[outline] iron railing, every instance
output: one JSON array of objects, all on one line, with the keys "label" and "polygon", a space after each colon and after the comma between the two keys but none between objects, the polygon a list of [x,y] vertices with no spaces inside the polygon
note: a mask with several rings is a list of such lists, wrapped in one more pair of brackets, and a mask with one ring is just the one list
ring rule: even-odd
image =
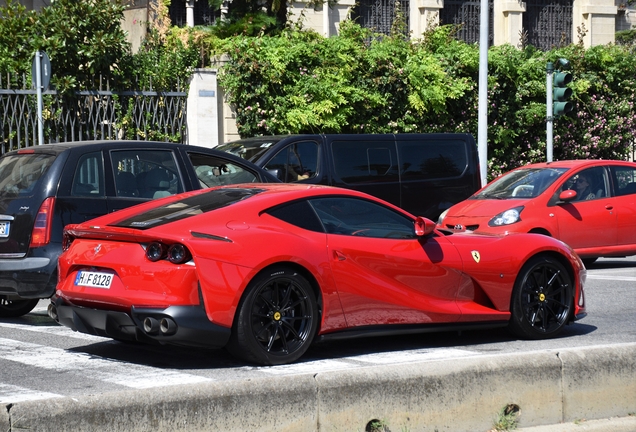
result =
[{"label": "iron railing", "polygon": [[[186,120],[187,93],[178,88],[177,91],[127,91],[93,90],[79,91],[69,94],[61,94],[54,90],[43,91],[43,117],[44,143],[109,139],[155,140],[177,142],[186,142],[187,125]],[[0,78],[0,119],[2,123],[0,130],[0,154],[16,149],[38,144],[37,90],[29,89],[25,83],[19,88],[15,88],[16,77],[5,76]],[[20,82],[27,82],[22,76]]]},{"label": "iron railing", "polygon": [[542,50],[549,50],[556,47],[560,47],[572,44],[573,0],[528,0],[526,3],[526,12],[523,16],[523,26],[524,30],[527,34],[527,42],[532,45]]}]

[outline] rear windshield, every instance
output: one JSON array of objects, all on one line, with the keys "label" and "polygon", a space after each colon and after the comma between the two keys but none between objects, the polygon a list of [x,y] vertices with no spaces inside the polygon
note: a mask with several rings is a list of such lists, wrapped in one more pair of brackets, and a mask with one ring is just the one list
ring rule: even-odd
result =
[{"label": "rear windshield", "polygon": [[110,226],[134,228],[143,230],[181,220],[231,205],[237,202],[251,197],[263,191],[263,189],[233,188],[213,189],[212,190],[176,201],[170,203],[117,222]]},{"label": "rear windshield", "polygon": [[5,196],[32,195],[38,181],[51,165],[55,159],[55,155],[37,153],[29,153],[27,154],[16,154],[7,156],[0,158],[0,195]]}]

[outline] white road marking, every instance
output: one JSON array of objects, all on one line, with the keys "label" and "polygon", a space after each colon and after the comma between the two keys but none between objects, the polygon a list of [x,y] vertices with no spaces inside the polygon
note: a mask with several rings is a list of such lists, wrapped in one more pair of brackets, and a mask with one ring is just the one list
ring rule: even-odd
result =
[{"label": "white road marking", "polygon": [[349,358],[363,362],[380,365],[432,361],[444,359],[450,359],[462,357],[484,355],[480,352],[457,349],[450,348],[448,349],[424,349],[405,351],[389,352],[368,354]]},{"label": "white road marking", "polygon": [[80,372],[86,376],[106,382],[137,389],[160,387],[182,384],[189,384],[213,381],[209,378],[163,369],[133,364],[83,353],[71,352],[66,350],[8,339],[0,338],[0,358],[31,366],[59,372]]},{"label": "white road marking", "polygon": [[604,280],[621,281],[632,282],[636,281],[636,277],[626,276],[617,276],[609,275],[595,274],[591,274],[587,273],[587,279]]},{"label": "white road marking", "polygon": [[310,361],[277,366],[258,367],[257,369],[262,372],[275,375],[282,375],[301,374],[322,372],[349,369],[359,367],[359,365],[339,360],[318,360],[314,361]]},{"label": "white road marking", "polygon": [[78,332],[71,330],[71,329],[57,324],[49,326],[34,325],[30,324],[17,324],[0,322],[0,327],[40,333],[44,333],[57,336],[70,337],[89,341],[98,342],[110,341],[113,339]]},{"label": "white road marking", "polygon": [[312,373],[359,368],[361,363],[365,363],[369,365],[377,365],[398,364],[440,360],[471,356],[484,355],[475,351],[462,350],[458,349],[422,349],[420,350],[400,351],[368,354],[341,358],[337,360],[322,360],[310,361],[285,365],[258,368],[259,371],[270,374],[279,375]]},{"label": "white road marking", "polygon": [[62,397],[64,396],[58,394],[45,392],[40,392],[17,386],[0,383],[0,404],[37,400],[55,398]]}]

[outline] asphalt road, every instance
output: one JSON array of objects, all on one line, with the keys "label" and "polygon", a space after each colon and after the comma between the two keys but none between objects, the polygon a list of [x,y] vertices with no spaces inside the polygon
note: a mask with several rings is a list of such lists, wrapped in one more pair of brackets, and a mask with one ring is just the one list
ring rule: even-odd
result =
[{"label": "asphalt road", "polygon": [[588,316],[575,324],[568,326],[559,338],[543,341],[516,340],[504,329],[412,335],[399,337],[377,337],[315,344],[297,364],[274,367],[255,367],[236,361],[224,351],[125,344],[102,338],[76,333],[53,322],[46,314],[47,301],[42,301],[34,311],[25,317],[0,321],[0,404],[64,396],[79,398],[86,395],[125,390],[160,388],[171,385],[226,380],[246,380],[254,377],[314,373],[321,371],[444,359],[505,353],[518,353],[574,347],[611,345],[636,341],[636,258],[600,259],[589,268],[586,289]]}]

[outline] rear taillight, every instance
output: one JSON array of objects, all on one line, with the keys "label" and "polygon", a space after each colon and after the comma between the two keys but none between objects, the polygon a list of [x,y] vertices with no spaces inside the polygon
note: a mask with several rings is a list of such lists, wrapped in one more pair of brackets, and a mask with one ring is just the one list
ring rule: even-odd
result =
[{"label": "rear taillight", "polygon": [[154,262],[165,259],[174,264],[183,264],[192,259],[192,256],[188,249],[183,245],[178,243],[169,246],[159,242],[152,242],[146,246],[146,257],[149,261]]},{"label": "rear taillight", "polygon": [[75,238],[71,235],[67,233],[64,233],[62,241],[62,251],[64,251],[68,250],[70,246],[74,239]]},{"label": "rear taillight", "polygon": [[35,221],[31,237],[30,247],[41,247],[46,245],[49,243],[51,230],[53,212],[55,201],[55,197],[48,197],[42,204],[35,218]]}]

